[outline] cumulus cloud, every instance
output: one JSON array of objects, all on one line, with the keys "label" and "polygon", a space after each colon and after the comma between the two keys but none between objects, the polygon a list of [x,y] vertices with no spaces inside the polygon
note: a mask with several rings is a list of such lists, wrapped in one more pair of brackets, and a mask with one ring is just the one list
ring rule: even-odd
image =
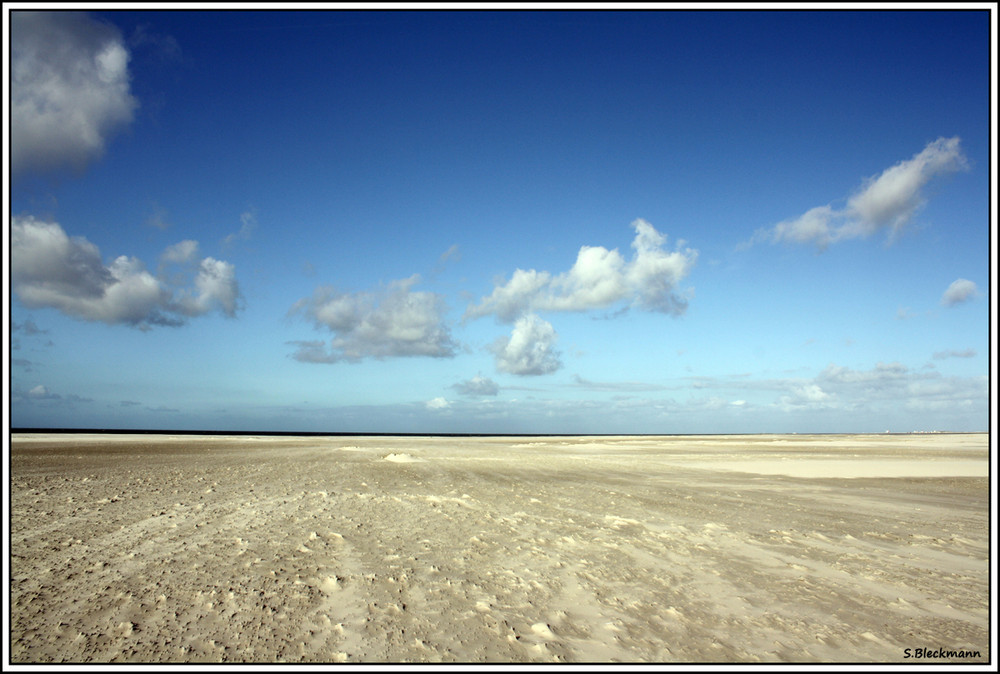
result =
[{"label": "cumulus cloud", "polygon": [[129,53],[118,30],[78,12],[19,12],[11,12],[11,166],[14,174],[69,166],[80,169],[92,160],[101,156],[110,137],[130,124],[138,104],[130,92]]},{"label": "cumulus cloud", "polygon": [[499,386],[492,380],[478,375],[470,379],[457,383],[452,386],[455,390],[464,395],[471,396],[496,396],[499,392]]},{"label": "cumulus cloud", "polygon": [[188,316],[198,316],[218,307],[226,316],[235,316],[241,296],[235,278],[235,268],[233,264],[207,256],[199,262],[197,274],[193,280],[194,289],[182,291],[173,306],[174,310]]},{"label": "cumulus cloud", "polygon": [[[177,287],[162,277],[152,275],[137,258],[122,255],[105,266],[97,247],[82,237],[69,237],[58,223],[42,221],[29,216],[14,218],[11,225],[11,287],[24,306],[31,308],[51,307],[76,318],[113,324],[125,324],[144,329],[154,325],[180,325],[189,317],[199,316],[218,307],[225,315],[234,316],[240,296],[233,265],[210,257],[200,260],[192,288]],[[161,259],[169,261],[190,260],[197,249],[196,242],[185,241],[168,248]]]},{"label": "cumulus cloud", "polygon": [[312,297],[301,299],[292,307],[291,314],[302,313],[313,321],[317,328],[325,328],[336,334],[328,349],[323,341],[293,342],[299,347],[292,356],[299,361],[330,363],[345,361],[356,362],[366,358],[380,359],[404,356],[454,357],[456,347],[444,322],[445,305],[442,297],[435,293],[411,290],[421,277],[416,274],[408,278],[391,282],[387,288],[381,291],[341,292],[329,286],[318,287]]},{"label": "cumulus cloud", "polygon": [[658,232],[646,220],[638,219],[631,224],[637,232],[632,244],[633,256],[628,263],[617,249],[611,250],[598,246],[582,246],[571,270],[555,275],[545,271],[516,269],[508,282],[494,288],[492,294],[466,309],[465,318],[475,318],[493,314],[501,321],[512,322],[534,311],[583,311],[606,307],[622,300],[631,300],[632,304],[646,310],[678,315],[686,311],[688,296],[677,289],[678,283],[688,275],[697,258],[697,251],[688,248],[671,251],[663,250],[667,238]]},{"label": "cumulus cloud", "polygon": [[450,403],[445,398],[441,397],[437,397],[430,400],[425,403],[426,407],[431,410],[437,410],[446,409],[450,407]]},{"label": "cumulus cloud", "polygon": [[978,289],[976,284],[969,280],[960,278],[951,283],[942,296],[941,300],[941,304],[945,306],[953,306],[970,300],[978,296]]},{"label": "cumulus cloud", "polygon": [[46,386],[40,384],[30,389],[27,394],[28,398],[36,400],[50,399],[59,399],[62,397],[57,394],[51,393]]},{"label": "cumulus cloud", "polygon": [[967,168],[967,161],[960,148],[960,138],[937,138],[911,159],[902,161],[869,179],[853,194],[848,197],[846,208],[836,209],[829,205],[816,206],[797,218],[781,222],[771,228],[758,231],[751,241],[810,243],[821,249],[839,241],[869,236],[881,230],[888,230],[889,241],[897,237],[924,203],[923,189],[934,177]]},{"label": "cumulus cloud", "polygon": [[557,335],[551,324],[533,314],[529,314],[518,319],[515,324],[511,336],[499,338],[492,347],[496,360],[496,366],[498,370],[512,374],[523,375],[539,375],[552,373],[559,369],[562,364],[554,347]]}]

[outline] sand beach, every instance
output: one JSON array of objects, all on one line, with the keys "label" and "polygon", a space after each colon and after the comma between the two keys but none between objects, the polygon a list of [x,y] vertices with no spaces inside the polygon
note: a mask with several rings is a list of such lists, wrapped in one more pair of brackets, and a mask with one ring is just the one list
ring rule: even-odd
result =
[{"label": "sand beach", "polygon": [[987,434],[876,435],[484,437],[12,434],[10,453],[10,663],[850,663],[989,663],[989,446]]}]

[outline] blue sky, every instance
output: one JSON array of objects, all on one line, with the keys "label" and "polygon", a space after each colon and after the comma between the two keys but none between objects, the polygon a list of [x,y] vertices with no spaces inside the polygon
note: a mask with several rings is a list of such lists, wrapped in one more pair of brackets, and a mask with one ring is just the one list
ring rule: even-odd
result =
[{"label": "blue sky", "polygon": [[990,16],[985,11],[524,11],[227,11],[9,13],[10,221],[5,229],[11,426],[363,432],[619,433],[855,432],[988,429],[991,300]]}]

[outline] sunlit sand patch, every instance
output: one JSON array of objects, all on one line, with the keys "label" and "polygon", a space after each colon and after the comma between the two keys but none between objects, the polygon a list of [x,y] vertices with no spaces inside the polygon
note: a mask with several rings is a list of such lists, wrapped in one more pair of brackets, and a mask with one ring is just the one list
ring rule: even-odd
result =
[{"label": "sunlit sand patch", "polygon": [[685,465],[689,467],[771,475],[783,475],[800,478],[902,478],[925,477],[988,477],[989,464],[987,460],[976,461],[951,459],[939,460],[874,459],[867,458],[848,459],[807,459],[768,460],[764,459],[738,460],[724,460],[708,463],[691,462]]}]

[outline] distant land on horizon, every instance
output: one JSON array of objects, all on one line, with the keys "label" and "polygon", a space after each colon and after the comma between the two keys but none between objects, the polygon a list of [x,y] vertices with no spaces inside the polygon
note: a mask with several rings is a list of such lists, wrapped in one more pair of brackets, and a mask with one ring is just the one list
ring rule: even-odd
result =
[{"label": "distant land on horizon", "polygon": [[116,428],[17,428],[11,427],[8,434],[106,434],[183,435],[308,437],[510,437],[616,437],[620,436],[649,437],[667,436],[676,437],[763,436],[825,435],[834,436],[863,435],[916,435],[939,434],[988,434],[989,431],[938,430],[928,431],[842,432],[758,432],[736,433],[534,433],[527,432],[516,433],[428,432],[314,431],[261,431],[205,430],[138,429]]}]

